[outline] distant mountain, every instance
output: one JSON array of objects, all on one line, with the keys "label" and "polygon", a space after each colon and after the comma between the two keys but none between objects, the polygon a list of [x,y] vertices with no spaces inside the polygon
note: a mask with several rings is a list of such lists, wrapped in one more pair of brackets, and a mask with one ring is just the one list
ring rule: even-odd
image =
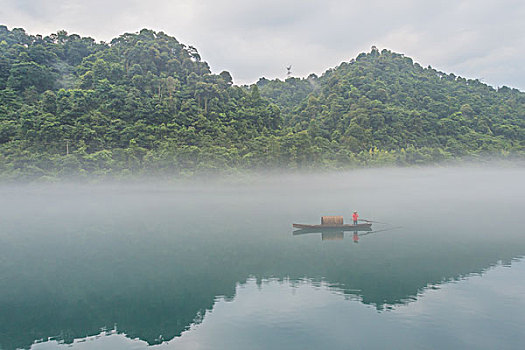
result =
[{"label": "distant mountain", "polygon": [[375,49],[319,76],[312,75],[305,79],[291,78],[284,81],[263,79],[251,86],[234,86],[230,73],[212,74],[207,63],[203,61],[195,48],[180,43],[164,33],[145,29],[133,34],[125,33],[107,44],[61,31],[48,36],[28,35],[23,29],[0,26],[0,175],[7,178],[20,177],[34,178],[87,174],[123,175],[148,173],[191,174],[195,172],[224,171],[243,168],[278,167],[343,167],[367,165],[424,163],[466,156],[481,157],[488,155],[505,157],[524,154],[525,93],[507,88],[494,89],[476,80],[469,80],[421,67],[402,55]]}]

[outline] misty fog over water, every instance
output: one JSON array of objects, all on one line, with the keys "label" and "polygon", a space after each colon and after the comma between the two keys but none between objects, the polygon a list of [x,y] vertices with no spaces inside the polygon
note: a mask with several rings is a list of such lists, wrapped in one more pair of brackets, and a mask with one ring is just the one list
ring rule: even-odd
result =
[{"label": "misty fog over water", "polygon": [[[519,277],[525,269],[521,259],[525,254],[525,167],[485,167],[393,168],[317,174],[271,174],[234,181],[214,179],[174,183],[155,181],[135,183],[0,185],[0,349],[32,348],[54,349],[71,345],[75,348],[142,348],[159,343],[162,348],[272,348],[369,348],[375,346],[446,348],[514,348],[525,341],[521,326],[525,320],[525,282]],[[331,234],[319,233],[293,234],[292,223],[319,224],[321,215],[343,215],[348,224],[355,209],[362,218],[375,221],[370,232]]]}]

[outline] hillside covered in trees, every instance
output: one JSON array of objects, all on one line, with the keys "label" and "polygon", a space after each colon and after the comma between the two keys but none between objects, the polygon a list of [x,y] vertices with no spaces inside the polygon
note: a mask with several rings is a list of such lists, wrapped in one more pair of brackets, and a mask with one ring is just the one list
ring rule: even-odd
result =
[{"label": "hillside covered in trees", "polygon": [[262,78],[253,86],[235,86],[229,72],[213,74],[194,47],[184,45],[166,34],[145,29],[133,34],[124,34],[107,43],[61,32],[47,36],[29,35],[22,29],[0,26],[0,176],[7,178],[32,178],[90,174],[187,174],[238,169],[283,167],[288,168],[339,168],[359,166],[420,164],[465,157],[477,158],[523,156],[525,143],[525,93],[506,87],[495,89],[476,80],[470,80],[422,67],[403,55],[375,48],[318,76],[312,75],[304,79],[269,80]]}]

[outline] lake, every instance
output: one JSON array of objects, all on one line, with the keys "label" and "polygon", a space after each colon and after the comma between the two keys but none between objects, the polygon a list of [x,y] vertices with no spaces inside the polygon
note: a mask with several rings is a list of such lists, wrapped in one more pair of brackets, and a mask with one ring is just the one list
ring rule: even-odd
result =
[{"label": "lake", "polygon": [[[458,349],[518,349],[525,343],[525,167],[468,166],[401,169],[373,169],[321,174],[268,174],[236,181],[212,179],[182,183],[154,181],[136,183],[0,185],[0,349],[9,349],[239,349],[375,349],[379,348]],[[363,218],[386,224],[373,223],[372,231],[293,234],[292,223],[319,224],[321,215],[343,215],[349,224],[354,210]]]}]

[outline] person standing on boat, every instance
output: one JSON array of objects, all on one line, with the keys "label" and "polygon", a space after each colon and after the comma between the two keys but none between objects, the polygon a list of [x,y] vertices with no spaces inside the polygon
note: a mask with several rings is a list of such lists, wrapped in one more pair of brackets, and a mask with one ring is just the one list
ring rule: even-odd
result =
[{"label": "person standing on boat", "polygon": [[356,225],[358,224],[358,219],[359,215],[358,215],[357,211],[354,211],[352,216],[353,220],[353,224]]}]

